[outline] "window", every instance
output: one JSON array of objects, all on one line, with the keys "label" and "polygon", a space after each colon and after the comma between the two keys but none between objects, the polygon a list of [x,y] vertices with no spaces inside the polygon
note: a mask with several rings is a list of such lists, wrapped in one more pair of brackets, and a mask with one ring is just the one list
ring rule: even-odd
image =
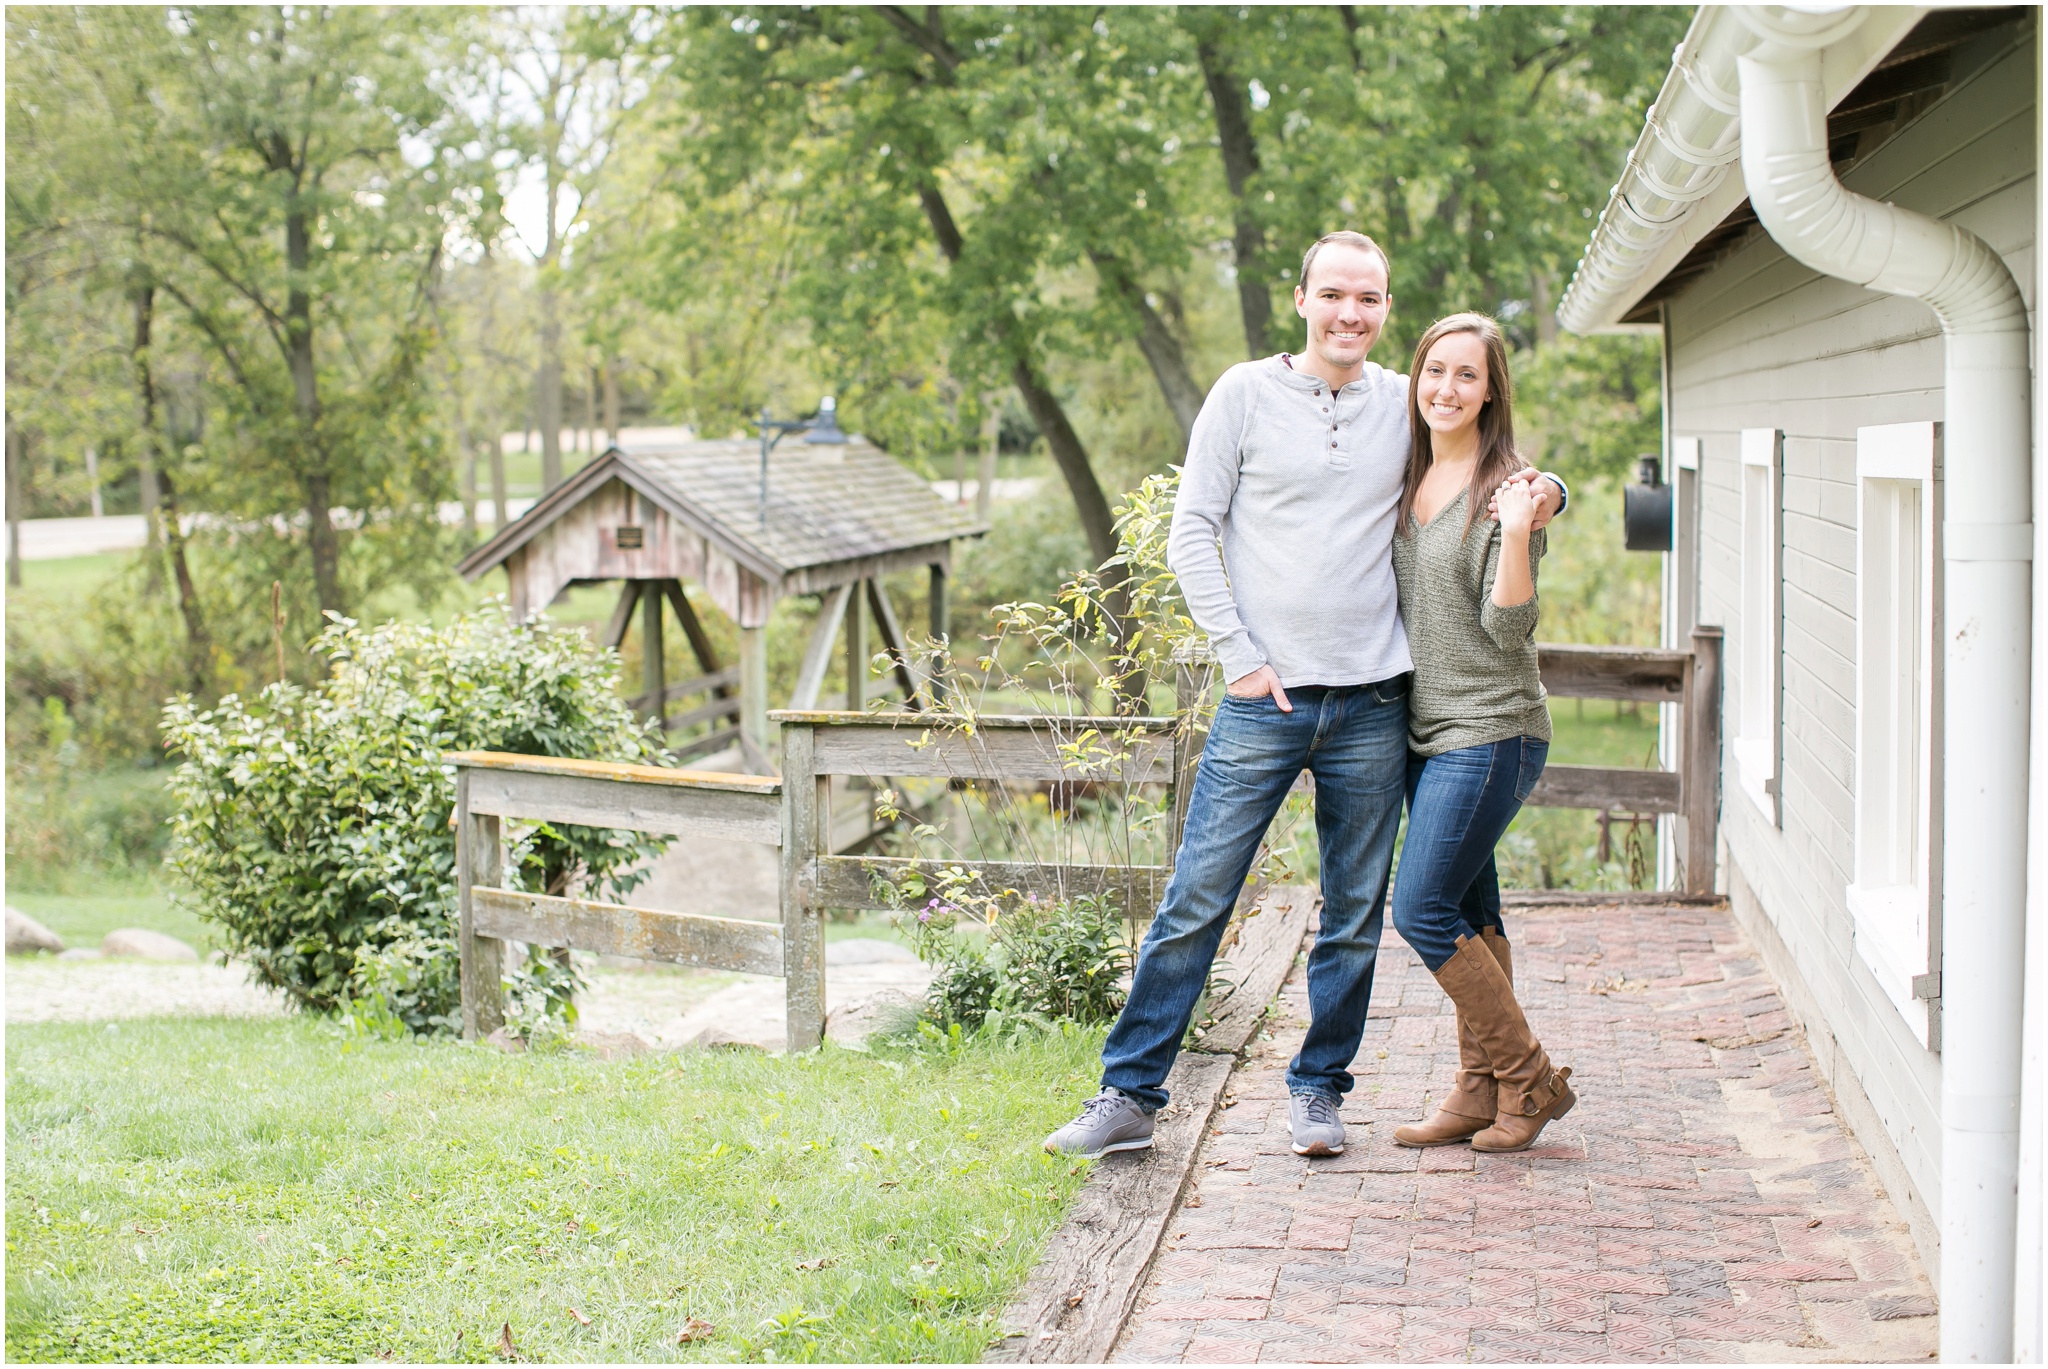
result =
[{"label": "window", "polygon": [[[1664,644],[1668,649],[1687,650],[1691,645],[1690,633],[1698,623],[1701,438],[1672,437],[1666,477],[1673,488],[1673,523],[1672,550],[1663,557]],[[1684,817],[1669,813],[1659,819],[1659,887],[1683,888]],[[1672,701],[1659,704],[1660,734],[1660,763],[1668,770],[1680,770],[1684,735],[1681,705]]]},{"label": "window", "polygon": [[1738,784],[1775,826],[1780,822],[1779,761],[1781,746],[1781,643],[1782,573],[1781,494],[1782,433],[1775,429],[1744,429],[1741,433],[1741,582],[1737,724],[1733,742]]},{"label": "window", "polygon": [[1925,1046],[1932,1044],[1927,1004],[1937,928],[1939,713],[1942,662],[1939,647],[1939,424],[1915,423],[1860,428],[1857,437],[1859,527],[1854,882],[1847,891],[1858,954]]}]

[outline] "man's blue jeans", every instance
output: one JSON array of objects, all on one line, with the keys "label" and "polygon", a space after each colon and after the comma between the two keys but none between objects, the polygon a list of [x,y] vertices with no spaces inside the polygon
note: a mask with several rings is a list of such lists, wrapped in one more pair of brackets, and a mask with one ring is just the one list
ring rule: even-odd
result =
[{"label": "man's blue jeans", "polygon": [[1430,757],[1412,756],[1408,762],[1409,821],[1393,896],[1394,920],[1399,932],[1433,974],[1455,954],[1460,937],[1478,936],[1485,926],[1502,927],[1494,848],[1541,776],[1549,744],[1534,737],[1518,736],[1495,743],[1456,750]]},{"label": "man's blue jeans", "polygon": [[1165,1081],[1262,838],[1301,770],[1314,777],[1321,870],[1321,929],[1306,969],[1313,1021],[1287,1075],[1290,1091],[1342,1096],[1353,1084],[1348,1068],[1362,1037],[1382,925],[1387,878],[1400,817],[1407,753],[1407,679],[1373,685],[1289,690],[1293,712],[1282,712],[1270,697],[1222,700],[1200,762],[1173,874],[1138,955],[1131,993],[1105,1044],[1103,1084],[1119,1089],[1150,1110],[1166,1104]]}]

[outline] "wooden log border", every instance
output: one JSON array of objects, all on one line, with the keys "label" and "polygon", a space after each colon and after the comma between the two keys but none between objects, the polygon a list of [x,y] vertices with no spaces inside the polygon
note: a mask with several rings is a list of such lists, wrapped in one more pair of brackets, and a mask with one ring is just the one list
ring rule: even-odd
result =
[{"label": "wooden log border", "polygon": [[1111,1155],[1098,1162],[1004,1320],[1006,1336],[984,1358],[997,1363],[1099,1363],[1108,1360],[1180,1203],[1231,1074],[1293,966],[1319,899],[1313,887],[1277,886],[1253,915],[1241,921],[1232,959],[1237,987],[1198,1047],[1181,1053],[1168,1078],[1169,1106],[1160,1112],[1152,1150]]}]

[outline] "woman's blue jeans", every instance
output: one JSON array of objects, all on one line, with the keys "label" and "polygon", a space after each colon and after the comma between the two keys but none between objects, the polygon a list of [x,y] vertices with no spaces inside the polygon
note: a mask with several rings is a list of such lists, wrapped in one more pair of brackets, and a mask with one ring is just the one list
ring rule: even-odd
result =
[{"label": "woman's blue jeans", "polygon": [[1271,698],[1222,700],[1203,752],[1172,877],[1138,954],[1130,995],[1105,1044],[1103,1082],[1155,1110],[1168,1100],[1163,1086],[1261,841],[1294,782],[1304,768],[1314,776],[1322,901],[1319,935],[1306,967],[1312,1022],[1287,1076],[1290,1091],[1343,1095],[1353,1084],[1347,1068],[1360,1045],[1383,921],[1384,895],[1398,826],[1407,751],[1407,678],[1373,685],[1289,690],[1292,713],[1282,712]]},{"label": "woman's blue jeans", "polygon": [[1502,927],[1494,848],[1542,775],[1549,743],[1520,735],[1490,744],[1430,756],[1410,755],[1407,770],[1409,818],[1393,890],[1393,914],[1397,930],[1433,973],[1455,954],[1459,938],[1477,936],[1485,926]]}]

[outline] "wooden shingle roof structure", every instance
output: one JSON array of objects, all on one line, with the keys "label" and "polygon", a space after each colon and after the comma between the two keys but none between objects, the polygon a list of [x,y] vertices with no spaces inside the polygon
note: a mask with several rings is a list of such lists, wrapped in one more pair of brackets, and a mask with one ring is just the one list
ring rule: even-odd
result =
[{"label": "wooden shingle roof structure", "polygon": [[[765,517],[760,499],[759,447],[753,438],[703,440],[627,451],[615,446],[565,481],[459,563],[459,572],[471,582],[502,564],[511,574],[513,607],[521,616],[546,606],[574,582],[643,577],[671,566],[704,584],[720,607],[744,627],[761,626],[771,603],[785,595],[816,593],[892,570],[932,564],[950,571],[951,541],[985,531],[968,509],[945,501],[903,464],[858,437],[841,446],[789,444],[777,448],[770,462]],[[620,545],[616,530],[641,528],[638,547]]]},{"label": "wooden shingle roof structure", "polygon": [[[931,573],[933,634],[946,634],[945,593],[954,539],[985,531],[970,510],[944,500],[918,474],[856,436],[838,444],[795,442],[776,448],[769,463],[764,503],[759,439],[731,438],[609,449],[460,561],[458,571],[471,582],[502,566],[508,574],[512,611],[523,621],[575,585],[621,580],[625,589],[603,637],[608,646],[622,643],[636,607],[642,609],[646,684],[635,705],[673,729],[738,716],[739,727],[714,728],[671,749],[687,757],[738,742],[752,769],[767,767],[765,628],[775,601],[791,595],[823,595],[820,617],[789,704],[814,708],[841,628],[845,627],[849,707],[861,707],[869,656],[865,621],[870,614],[881,646],[907,660],[903,631],[877,576],[927,566]],[[741,660],[735,669],[720,665],[681,585],[692,580],[740,629]],[[674,611],[705,673],[670,686],[661,669],[664,603]],[[908,665],[894,672],[907,700],[914,703],[919,685]],[[698,693],[711,701],[673,716],[666,705]]]}]

